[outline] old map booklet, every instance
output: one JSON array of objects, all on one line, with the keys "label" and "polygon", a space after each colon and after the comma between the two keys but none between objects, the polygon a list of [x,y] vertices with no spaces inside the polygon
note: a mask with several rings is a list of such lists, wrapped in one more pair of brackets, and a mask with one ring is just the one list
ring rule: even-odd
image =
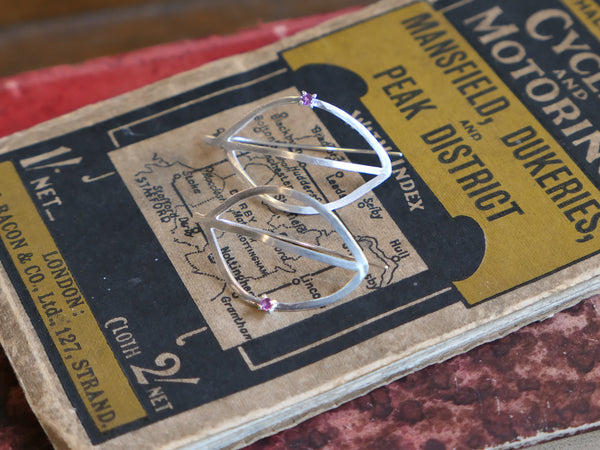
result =
[{"label": "old map booklet", "polygon": [[[600,119],[598,98],[600,87],[599,5],[591,0],[543,0],[515,2],[441,0],[436,2],[385,1],[260,50],[217,62],[0,140],[0,338],[39,419],[58,448],[236,447],[260,438],[406,374],[549,315],[599,290],[600,256]],[[204,136],[221,134],[256,107],[282,96],[298,95],[304,89],[341,108],[368,127],[392,158],[393,174],[384,184],[336,212],[368,257],[370,268],[362,284],[342,301],[318,310],[267,314],[242,302],[227,286],[194,213],[206,214],[244,186],[221,149],[205,144]],[[246,288],[287,300],[321,298],[347,276],[339,270],[233,233],[216,232],[223,256],[237,280]],[[325,112],[291,104],[258,114],[239,134],[259,141],[366,148],[350,127]],[[361,185],[370,176],[319,167],[254,152],[240,152],[239,163],[261,183],[284,184],[326,202],[341,198]],[[239,203],[227,213],[231,220],[340,251],[345,246],[319,217],[285,214],[258,200]],[[371,165],[372,155],[330,151],[327,158]]]}]

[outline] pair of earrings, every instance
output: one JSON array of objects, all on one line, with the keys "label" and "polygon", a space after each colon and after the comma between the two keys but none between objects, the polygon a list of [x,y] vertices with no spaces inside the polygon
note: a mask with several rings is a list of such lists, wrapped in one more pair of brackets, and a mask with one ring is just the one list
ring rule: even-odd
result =
[{"label": "pair of earrings", "polygon": [[[207,137],[206,142],[224,149],[228,159],[247,189],[234,195],[208,214],[195,213],[199,223],[204,230],[221,272],[232,288],[247,302],[270,314],[273,310],[296,311],[322,307],[340,300],[356,289],[368,272],[368,261],[358,243],[333,211],[354,202],[385,181],[391,174],[391,162],[388,154],[377,140],[362,123],[348,113],[333,105],[317,98],[317,94],[310,94],[303,91],[301,96],[284,97],[261,106],[238,122],[227,132],[215,137]],[[316,261],[355,272],[354,276],[340,289],[324,297],[291,303],[283,303],[263,295],[259,297],[247,292],[232,273],[217,241],[216,231],[231,232]],[[370,150],[273,142],[265,142],[247,138],[238,135],[254,118],[273,108],[297,103],[310,108],[320,108],[334,115],[355,130],[371,146]],[[284,187],[272,185],[260,186],[244,168],[238,157],[238,152],[250,152],[338,170],[367,174],[374,176],[352,192],[336,200],[323,204],[305,193]],[[237,204],[257,196],[274,208],[287,213],[319,215],[329,223],[341,238],[352,256],[343,253],[229,220],[221,216]],[[308,155],[303,151],[375,154],[379,160],[380,166],[372,166]],[[296,203],[288,202],[292,198]]]}]

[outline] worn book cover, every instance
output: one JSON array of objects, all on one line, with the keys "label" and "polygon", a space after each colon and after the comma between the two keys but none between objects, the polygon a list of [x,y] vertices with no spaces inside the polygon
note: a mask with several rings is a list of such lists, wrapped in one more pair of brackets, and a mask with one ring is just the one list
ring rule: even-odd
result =
[{"label": "worn book cover", "polygon": [[[255,52],[226,59],[0,140],[1,340],[40,421],[57,447],[187,446],[196,442],[208,447],[239,446],[269,434],[415,370],[547,316],[598,290],[598,154],[600,150],[597,104],[598,75],[597,4],[565,1],[497,2],[480,0],[424,2],[386,1]],[[205,144],[205,135],[219,135],[260,104],[306,89],[362,121],[392,157],[392,178],[337,213],[367,255],[371,267],[361,286],[339,303],[317,310],[269,315],[240,301],[222,278],[195,213],[205,214],[245,186],[220,149]],[[240,283],[282,298],[318,298],[337,286],[343,274],[241,236],[222,234],[221,254]],[[250,138],[296,144],[360,147],[348,126],[321,112],[290,104],[256,116],[240,134]],[[241,165],[264,183],[283,183],[324,202],[342,198],[366,181],[360,174],[305,165],[250,152],[239,155]],[[229,214],[238,224],[259,223],[269,231],[294,235],[312,243],[334,247],[342,244],[318,217],[284,214],[260,202],[238,204]],[[330,159],[368,164],[371,156],[331,151]]]}]

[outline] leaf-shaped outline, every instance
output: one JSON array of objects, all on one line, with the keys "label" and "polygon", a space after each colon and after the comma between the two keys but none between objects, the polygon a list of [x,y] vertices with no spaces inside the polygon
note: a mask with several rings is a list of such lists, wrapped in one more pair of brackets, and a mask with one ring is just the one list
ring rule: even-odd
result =
[{"label": "leaf-shaped outline", "polygon": [[[359,245],[338,217],[318,201],[303,193],[295,190],[278,186],[258,186],[237,193],[206,215],[196,212],[195,216],[203,229],[216,257],[217,264],[225,278],[234,289],[245,301],[254,305],[261,309],[261,299],[247,292],[235,278],[231,272],[218,244],[215,230],[225,231],[243,235],[269,245],[293,252],[301,256],[356,272],[350,281],[336,292],[321,298],[291,303],[278,302],[276,309],[283,311],[297,311],[322,307],[341,300],[356,289],[366,275],[369,267],[367,259]],[[227,220],[219,217],[233,206],[242,201],[252,197],[274,196],[275,195],[285,195],[305,204],[313,209],[332,225],[335,230],[343,240],[351,254],[352,258],[339,252],[293,239],[264,230]]]},{"label": "leaf-shaped outline", "polygon": [[[334,147],[328,147],[271,142],[260,142],[235,135],[244,128],[258,115],[277,106],[288,104],[299,104],[304,105],[304,97],[294,96],[284,97],[260,106],[230,128],[230,130],[216,137],[209,136],[205,139],[207,143],[220,147],[225,150],[227,157],[237,173],[248,187],[257,187],[258,185],[244,169],[235,151],[251,151],[256,153],[267,154],[300,162],[327,167],[338,170],[363,173],[375,176],[345,196],[322,205],[329,210],[334,210],[350,204],[362,197],[390,177],[392,170],[390,157],[381,144],[360,121],[341,109],[327,102],[317,99],[315,95],[308,106],[323,109],[342,120],[360,134],[376,153],[382,167],[359,164],[345,161],[334,161],[329,159],[291,152],[283,149],[302,149],[314,151],[339,151],[350,153],[372,154],[371,150]],[[265,199],[273,206],[283,211],[298,214],[318,214],[313,207],[286,204],[269,197]]]}]

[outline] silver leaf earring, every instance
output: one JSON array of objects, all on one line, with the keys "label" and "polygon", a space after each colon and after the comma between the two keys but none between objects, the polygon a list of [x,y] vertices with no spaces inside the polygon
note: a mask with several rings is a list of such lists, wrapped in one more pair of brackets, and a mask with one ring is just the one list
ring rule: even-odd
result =
[{"label": "silver leaf earring", "polygon": [[[234,195],[208,214],[195,213],[195,216],[203,230],[215,257],[218,266],[230,286],[247,302],[266,312],[281,311],[298,311],[326,306],[342,299],[358,287],[368,271],[368,262],[361,248],[339,218],[320,202],[301,192],[278,186],[261,186],[244,190]],[[217,230],[234,233],[295,254],[332,266],[336,266],[356,273],[348,283],[331,294],[317,299],[311,298],[292,303],[284,303],[264,295],[255,295],[247,291],[233,274],[218,242],[216,234]],[[319,246],[307,243],[261,229],[228,220],[221,216],[239,203],[256,196],[265,201],[267,195],[271,198],[284,196],[295,200],[314,213],[322,216],[336,231],[349,251],[349,255]]]},{"label": "silver leaf earring", "polygon": [[[385,181],[391,174],[391,163],[389,155],[378,141],[361,122],[343,110],[329,103],[318,99],[316,94],[310,94],[303,91],[301,96],[284,97],[260,106],[233,126],[226,132],[216,137],[209,136],[205,139],[209,144],[220,147],[225,150],[228,159],[241,179],[247,187],[256,187],[260,184],[253,179],[244,168],[238,157],[238,152],[253,152],[259,154],[268,155],[301,163],[321,166],[340,171],[356,172],[375,176],[341,198],[322,204],[326,210],[334,210],[354,202]],[[355,130],[367,142],[371,149],[361,149],[295,144],[297,143],[265,142],[236,135],[242,130],[256,117],[273,108],[288,104],[298,104],[312,108],[320,108],[334,115]],[[374,166],[311,156],[303,153],[303,151],[330,152],[340,152],[352,154],[375,154],[379,160],[380,166]],[[281,202],[271,197],[264,198],[273,207],[286,212],[300,214],[318,214],[317,210],[311,206],[289,204]]]}]

